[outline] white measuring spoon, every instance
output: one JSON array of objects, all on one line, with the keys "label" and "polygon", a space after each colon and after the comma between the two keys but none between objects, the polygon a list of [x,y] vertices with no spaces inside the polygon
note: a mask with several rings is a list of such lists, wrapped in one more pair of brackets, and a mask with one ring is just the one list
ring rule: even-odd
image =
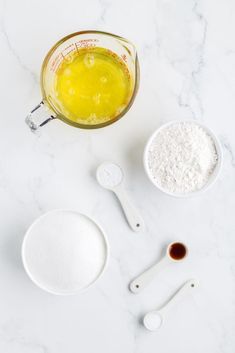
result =
[{"label": "white measuring spoon", "polygon": [[167,265],[172,262],[179,262],[185,259],[188,253],[188,249],[187,248],[183,243],[179,242],[173,242],[168,245],[165,256],[157,263],[144,272],[130,283],[130,287],[129,285],[131,291],[136,294],[143,290],[154,278],[161,269]]},{"label": "white measuring spoon", "polygon": [[100,165],[97,170],[96,175],[97,180],[101,186],[114,192],[119,200],[122,207],[127,220],[132,230],[138,232],[144,229],[144,222],[141,216],[128,197],[125,190],[123,189],[122,185],[124,174],[121,168],[117,164],[110,162],[105,162]]},{"label": "white measuring spoon", "polygon": [[192,279],[192,280],[187,281],[175,294],[160,310],[156,310],[149,312],[145,315],[143,319],[143,323],[146,328],[147,329],[151,331],[155,331],[159,329],[162,325],[162,324],[165,319],[166,315],[171,307],[176,304],[176,302],[180,299],[186,294],[191,292],[194,288],[198,286],[198,282],[196,280]]}]

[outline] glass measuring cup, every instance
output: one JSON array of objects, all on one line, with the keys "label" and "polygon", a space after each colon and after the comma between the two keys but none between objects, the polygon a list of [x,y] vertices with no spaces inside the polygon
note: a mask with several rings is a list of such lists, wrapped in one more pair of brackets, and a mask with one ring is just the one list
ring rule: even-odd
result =
[{"label": "glass measuring cup", "polygon": [[[139,67],[137,53],[135,47],[127,40],[119,36],[104,32],[90,30],[71,34],[63,38],[54,45],[45,57],[41,71],[41,83],[42,101],[30,113],[26,118],[26,122],[32,131],[35,131],[50,121],[55,119],[59,119],[68,124],[80,128],[89,129],[100,128],[109,125],[118,120],[129,110],[135,98],[138,89],[139,81]],[[85,119],[83,123],[72,120],[62,112],[60,102],[54,92],[54,88],[57,71],[63,61],[71,62],[75,53],[82,49],[94,50],[94,48],[104,48],[107,54],[118,58],[119,62],[127,71],[132,82],[129,100],[118,114],[104,122],[98,123],[87,123]]]}]

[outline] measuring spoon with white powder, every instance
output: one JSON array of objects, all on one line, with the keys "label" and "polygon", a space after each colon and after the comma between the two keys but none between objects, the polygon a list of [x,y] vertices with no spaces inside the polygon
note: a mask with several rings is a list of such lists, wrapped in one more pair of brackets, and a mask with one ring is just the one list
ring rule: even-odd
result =
[{"label": "measuring spoon with white powder", "polygon": [[150,331],[157,331],[162,325],[170,309],[180,300],[181,300],[184,295],[188,294],[198,286],[198,282],[196,280],[192,279],[192,280],[187,281],[175,294],[160,310],[156,310],[149,312],[145,315],[143,319],[143,323],[146,329]]},{"label": "measuring spoon with white powder", "polygon": [[154,265],[145,271],[131,282],[130,285],[130,290],[134,293],[136,294],[140,292],[152,281],[162,268],[163,268],[167,265],[173,262],[179,262],[185,259],[188,253],[188,249],[187,248],[183,243],[179,242],[173,242],[168,245],[165,256],[158,262]]},{"label": "measuring spoon with white powder", "polygon": [[122,207],[123,211],[130,226],[133,231],[138,232],[144,229],[144,222],[138,211],[134,206],[123,187],[124,174],[120,166],[112,162],[103,162],[98,168],[96,172],[96,177],[99,184],[103,187],[114,192],[118,199]]}]

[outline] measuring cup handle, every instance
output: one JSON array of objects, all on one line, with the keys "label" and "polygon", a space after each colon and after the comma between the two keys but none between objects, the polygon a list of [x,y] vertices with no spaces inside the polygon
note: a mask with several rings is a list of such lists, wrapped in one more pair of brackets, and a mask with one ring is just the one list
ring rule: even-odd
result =
[{"label": "measuring cup handle", "polygon": [[31,130],[31,131],[35,132],[39,128],[43,126],[49,122],[50,121],[56,118],[53,114],[53,113],[49,108],[47,105],[46,106],[42,100],[29,114],[26,118],[25,121]]}]

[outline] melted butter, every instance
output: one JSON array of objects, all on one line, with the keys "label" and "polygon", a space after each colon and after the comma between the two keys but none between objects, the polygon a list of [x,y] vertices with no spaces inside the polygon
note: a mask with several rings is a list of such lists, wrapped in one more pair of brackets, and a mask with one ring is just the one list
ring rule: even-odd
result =
[{"label": "melted butter", "polygon": [[117,55],[103,48],[93,48],[81,49],[71,55],[69,59],[64,59],[57,70],[55,79],[54,90],[54,94],[60,113],[70,120],[77,123],[89,125],[94,125],[104,123],[117,117],[129,103],[133,89],[133,83],[127,67],[120,59]]}]

